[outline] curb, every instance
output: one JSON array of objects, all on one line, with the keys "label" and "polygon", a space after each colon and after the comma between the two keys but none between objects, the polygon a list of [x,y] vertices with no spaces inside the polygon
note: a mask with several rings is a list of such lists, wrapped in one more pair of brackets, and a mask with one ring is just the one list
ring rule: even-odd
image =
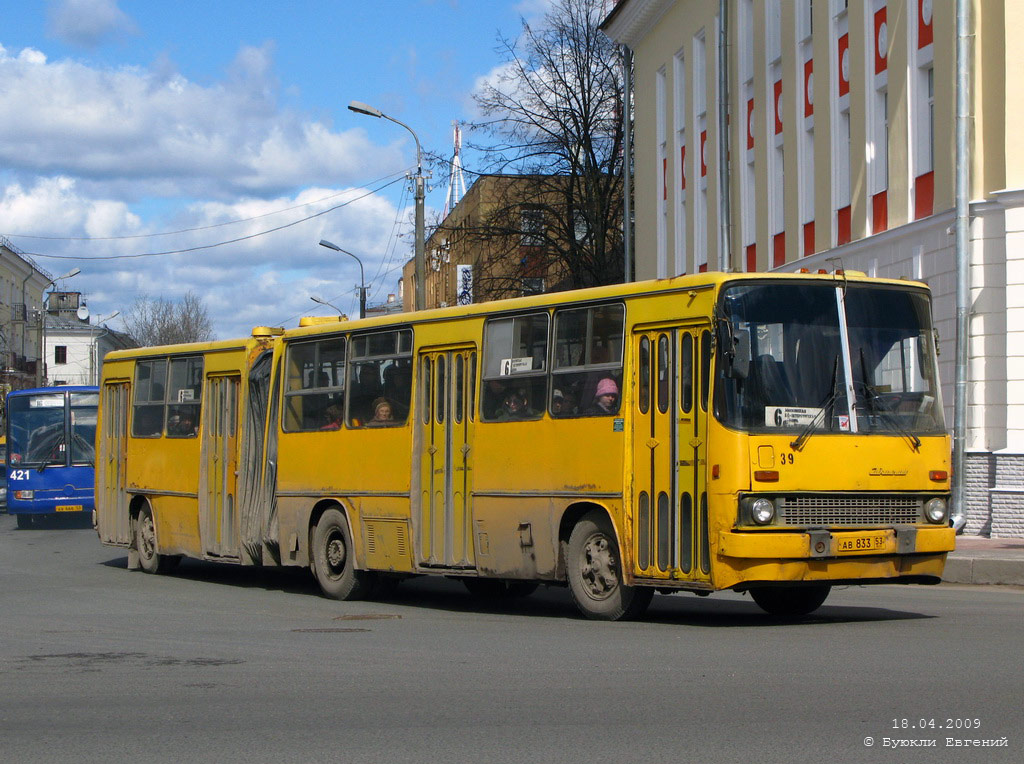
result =
[{"label": "curb", "polygon": [[967,557],[951,556],[947,558],[942,578],[944,583],[990,585],[1003,585],[1024,586],[1024,559]]}]

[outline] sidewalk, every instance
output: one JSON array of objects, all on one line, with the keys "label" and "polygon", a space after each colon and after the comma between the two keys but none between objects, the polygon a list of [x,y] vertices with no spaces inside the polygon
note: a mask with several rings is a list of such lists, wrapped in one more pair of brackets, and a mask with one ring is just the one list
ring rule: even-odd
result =
[{"label": "sidewalk", "polygon": [[994,539],[977,536],[959,535],[956,539],[956,550],[948,556],[942,580],[947,583],[1005,585],[1024,586],[1024,539]]}]

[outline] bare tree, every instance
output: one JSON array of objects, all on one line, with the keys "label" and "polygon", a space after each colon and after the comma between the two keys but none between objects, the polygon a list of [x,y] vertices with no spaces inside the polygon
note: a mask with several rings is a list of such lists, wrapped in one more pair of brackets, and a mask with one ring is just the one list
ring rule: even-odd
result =
[{"label": "bare tree", "polygon": [[189,290],[178,302],[162,297],[154,298],[148,295],[140,295],[125,313],[125,331],[141,346],[163,345],[211,340],[213,336],[211,321],[206,307],[201,298]]},{"label": "bare tree", "polygon": [[499,38],[499,51],[504,54],[505,66],[474,98],[486,120],[474,126],[497,142],[476,148],[484,152],[490,171],[518,176],[517,182],[505,184],[506,193],[495,201],[490,212],[463,234],[480,239],[483,262],[479,262],[477,284],[488,293],[513,292],[540,275],[548,278],[547,291],[621,282],[623,274],[622,208],[622,152],[623,142],[621,89],[622,58],[616,45],[597,28],[609,4],[600,0],[556,0],[536,29],[524,21],[518,40]]}]

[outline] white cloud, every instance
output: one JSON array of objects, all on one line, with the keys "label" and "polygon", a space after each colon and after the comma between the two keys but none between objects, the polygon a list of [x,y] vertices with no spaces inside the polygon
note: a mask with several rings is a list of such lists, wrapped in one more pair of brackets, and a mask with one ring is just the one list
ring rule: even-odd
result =
[{"label": "white cloud", "polygon": [[[316,245],[324,237],[354,252],[363,261],[372,303],[395,291],[402,264],[410,257],[408,241],[395,246],[392,234],[398,210],[380,194],[366,196],[363,189],[309,188],[294,196],[194,203],[174,216],[174,230],[197,229],[174,235],[119,239],[101,238],[159,233],[121,202],[94,199],[82,194],[74,180],[64,177],[42,180],[27,188],[14,183],[0,192],[0,219],[7,230],[16,231],[15,243],[30,254],[61,255],[72,260],[35,257],[39,265],[54,275],[78,265],[83,271],[65,286],[84,292],[94,315],[126,310],[140,293],[176,299],[191,290],[206,300],[217,337],[246,336],[253,325],[296,324],[294,317],[329,312],[309,301],[310,294],[323,297],[356,315],[359,268],[352,259]],[[349,201],[349,205],[276,232],[222,246],[174,255],[107,260],[91,258],[185,249],[257,234]],[[59,229],[65,237],[94,236],[92,241],[37,239],[34,235],[49,236]]]},{"label": "white cloud", "polygon": [[85,48],[95,48],[105,43],[119,40],[127,36],[137,34],[138,30],[134,21],[118,7],[117,0],[52,0],[48,12],[48,31],[54,37],[70,44]]},{"label": "white cloud", "polygon": [[[217,337],[246,336],[253,325],[295,324],[295,316],[328,313],[308,299],[314,293],[356,314],[359,269],[351,259],[316,245],[324,237],[361,256],[374,302],[395,291],[412,239],[395,240],[397,209],[390,199],[355,186],[401,171],[410,157],[401,135],[385,147],[375,144],[362,126],[339,133],[328,123],[280,106],[271,45],[242,48],[222,79],[204,85],[185,78],[163,57],[151,67],[102,68],[71,60],[53,60],[37,49],[0,50],[0,112],[18,117],[0,120],[0,231],[53,275],[79,266],[82,273],[63,286],[83,292],[94,316],[127,309],[140,293],[176,299],[191,289],[207,303]],[[96,258],[187,249],[235,239],[237,243],[173,255],[102,260]],[[343,203],[348,205],[275,232],[254,236]],[[409,230],[407,215],[396,230]],[[173,235],[152,236],[165,231],[184,231]]]},{"label": "white cloud", "polygon": [[96,193],[127,199],[158,196],[232,198],[241,193],[272,194],[313,183],[330,184],[379,176],[403,166],[400,140],[383,149],[373,146],[362,127],[337,133],[328,125],[277,106],[278,83],[272,75],[271,48],[242,48],[224,81],[205,86],[194,83],[161,65],[159,72],[135,68],[103,69],[72,61],[49,62],[35,50],[14,56],[0,46],[0,112],[19,117],[0,121],[0,167],[21,174],[70,175],[97,184]]}]

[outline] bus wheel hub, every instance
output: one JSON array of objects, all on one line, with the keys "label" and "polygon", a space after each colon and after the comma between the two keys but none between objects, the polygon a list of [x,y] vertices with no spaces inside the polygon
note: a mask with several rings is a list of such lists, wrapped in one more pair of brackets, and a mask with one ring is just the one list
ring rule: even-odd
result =
[{"label": "bus wheel hub", "polygon": [[602,536],[595,536],[588,541],[584,549],[584,559],[581,567],[583,578],[587,583],[592,595],[600,597],[607,597],[615,587],[617,582],[614,558],[607,540]]},{"label": "bus wheel hub", "polygon": [[332,567],[339,567],[343,565],[346,555],[345,544],[339,539],[335,539],[330,541],[327,547],[327,560]]}]

